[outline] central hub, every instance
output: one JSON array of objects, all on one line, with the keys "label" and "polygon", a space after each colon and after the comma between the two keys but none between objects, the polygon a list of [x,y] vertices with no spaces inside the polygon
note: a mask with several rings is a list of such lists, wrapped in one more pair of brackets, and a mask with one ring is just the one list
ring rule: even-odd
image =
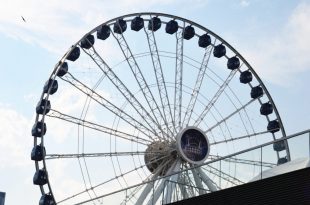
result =
[{"label": "central hub", "polygon": [[155,141],[148,145],[147,149],[145,151],[144,159],[146,166],[151,173],[156,174],[160,176],[164,176],[167,172],[173,163],[180,157],[186,162],[197,165],[203,163],[209,155],[210,147],[209,141],[203,131],[198,128],[190,126],[182,130],[177,136],[175,142],[167,141]]},{"label": "central hub", "polygon": [[178,152],[184,160],[192,164],[200,164],[204,162],[208,156],[209,154],[210,149],[210,145],[208,139],[204,133],[203,131],[198,128],[191,126],[189,126],[182,130],[177,136],[177,148]]},{"label": "central hub", "polygon": [[163,176],[164,176],[170,167],[171,166],[171,162],[176,158],[176,151],[173,151],[173,146],[170,142],[164,141],[156,141],[150,144],[149,144],[145,152],[144,158],[146,166],[147,166],[148,170],[154,174],[154,173],[158,173],[158,175]]}]

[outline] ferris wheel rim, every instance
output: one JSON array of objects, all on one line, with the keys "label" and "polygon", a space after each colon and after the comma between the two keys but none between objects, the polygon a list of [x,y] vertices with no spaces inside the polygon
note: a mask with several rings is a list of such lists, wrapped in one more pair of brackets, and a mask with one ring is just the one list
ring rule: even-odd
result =
[{"label": "ferris wheel rim", "polygon": [[[75,44],[74,44],[56,65],[52,73],[49,78],[54,80],[56,78],[56,74],[58,70],[63,63],[74,47],[79,45],[79,44],[87,35],[95,33],[98,29],[100,27],[104,25],[110,25],[119,19],[127,18],[139,16],[154,16],[161,17],[161,16],[182,21],[194,26],[202,30],[211,35],[218,40],[236,54],[236,56],[242,60],[250,70],[255,77],[258,81],[260,86],[263,88],[264,92],[268,98],[269,101],[273,106],[276,117],[279,122],[283,138],[286,136],[285,131],[280,115],[272,98],[272,97],[264,84],[258,75],[255,71],[251,66],[236,49],[219,36],[213,32],[206,28],[196,23],[184,18],[172,15],[162,13],[148,12],[143,12],[141,13],[134,13],[121,16],[117,17],[106,22],[96,27],[86,34]],[[52,188],[48,179],[49,194],[54,198]],[[290,161],[290,155],[288,146],[286,143],[286,147],[287,157]],[[46,168],[45,157],[43,159],[43,169],[47,170]],[[36,170],[39,170],[39,164],[36,160],[35,165]],[[44,136],[41,136],[41,145],[44,145]],[[35,136],[34,141],[34,146],[38,145],[37,139]],[[40,188],[42,194],[46,194],[41,185]],[[44,112],[43,114],[41,122],[45,123],[44,122],[45,114]],[[49,100],[49,91],[46,95],[45,99]],[[37,114],[35,121],[38,122],[39,118],[39,114]],[[42,93],[40,100],[44,99],[44,93]],[[259,98],[258,101],[262,104],[261,100]],[[267,115],[267,121],[270,121]],[[132,20],[127,20],[130,21]]]},{"label": "ferris wheel rim", "polygon": [[[185,18],[174,15],[164,13],[154,12],[137,12],[139,13],[134,13],[123,15],[120,16],[109,20],[97,26],[89,32],[87,33],[78,41],[70,48],[60,61],[60,64],[56,65],[54,70],[56,71],[57,68],[62,64],[64,59],[66,59],[66,58],[74,46],[76,46],[80,43],[82,39],[86,37],[87,35],[92,34],[98,30],[101,26],[105,25],[109,25],[116,21],[116,20],[125,18],[129,17],[144,16],[161,16],[180,20],[186,22],[199,28],[200,29],[205,31],[221,41],[223,45],[224,44],[232,50],[246,65],[251,71],[259,82],[263,89],[265,94],[267,95],[270,102],[273,106],[275,113],[280,124],[281,130],[283,137],[287,136],[286,135],[285,129],[282,122],[280,115],[271,95],[267,89],[263,82],[259,76],[253,68],[247,61],[237,50],[221,37],[209,29],[197,23]],[[288,150],[287,154],[289,161],[290,159],[290,154]],[[289,150],[288,146],[287,149]]]}]

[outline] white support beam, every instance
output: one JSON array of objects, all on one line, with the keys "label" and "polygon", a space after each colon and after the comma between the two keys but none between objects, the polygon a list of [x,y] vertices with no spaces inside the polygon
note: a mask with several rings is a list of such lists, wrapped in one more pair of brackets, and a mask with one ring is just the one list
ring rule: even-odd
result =
[{"label": "white support beam", "polygon": [[185,182],[184,177],[180,176],[179,180],[177,181],[179,182],[178,185],[180,189],[181,193],[183,197],[182,200],[189,198],[188,191],[187,192],[185,185],[184,187]]},{"label": "white support beam", "polygon": [[199,191],[199,195],[202,195],[206,193],[203,186],[201,179],[198,175],[196,169],[192,169],[191,171],[192,171],[195,183],[195,184],[199,190],[198,193]]},{"label": "white support beam", "polygon": [[197,170],[199,174],[200,175],[202,180],[207,186],[211,192],[217,191],[217,189],[215,185],[213,183],[211,179],[207,176],[203,170],[199,167],[198,169],[197,167]]},{"label": "white support beam", "polygon": [[[140,195],[136,203],[134,204],[137,205],[142,205],[148,194],[151,192],[152,188],[154,188],[155,181],[154,181],[147,183],[147,185],[146,186]],[[154,177],[153,175],[152,180]]]},{"label": "white support beam", "polygon": [[153,195],[147,204],[148,205],[152,205],[156,203],[160,196],[162,194],[165,187],[166,181],[170,179],[170,174],[172,174],[176,168],[177,164],[179,164],[179,162],[175,162],[170,168],[167,173],[168,177],[162,179],[162,180],[159,185],[156,189]]},{"label": "white support beam", "polygon": [[[166,204],[171,203],[172,195],[172,194],[174,190],[176,185],[177,185],[177,181],[179,177],[180,172],[179,174],[176,174],[171,176],[169,182],[168,180],[167,186],[166,193],[164,197],[164,203]],[[180,169],[180,160],[178,160],[174,169],[173,172],[178,172]],[[175,184],[171,184],[173,183],[175,182]]]}]

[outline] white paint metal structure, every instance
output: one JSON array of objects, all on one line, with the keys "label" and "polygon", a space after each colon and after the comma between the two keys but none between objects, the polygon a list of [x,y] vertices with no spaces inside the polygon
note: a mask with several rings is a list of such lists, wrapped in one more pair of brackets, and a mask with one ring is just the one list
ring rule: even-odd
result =
[{"label": "white paint metal structure", "polygon": [[[110,199],[103,198],[106,194],[131,187],[136,184],[141,184],[137,188],[128,190],[121,200],[121,204],[145,204],[170,203],[179,197],[184,198],[207,193],[245,182],[237,173],[237,167],[245,165],[251,167],[253,174],[257,174],[257,166],[273,166],[290,161],[290,153],[287,143],[282,141],[274,145],[274,149],[267,152],[270,156],[270,161],[264,163],[261,156],[254,155],[227,159],[215,166],[211,164],[206,167],[195,168],[197,165],[259,145],[286,136],[282,121],[270,94],[252,67],[234,48],[218,35],[203,26],[183,18],[167,14],[146,12],[125,15],[103,23],[86,34],[59,60],[45,85],[36,109],[37,116],[32,131],[34,146],[31,157],[35,162],[36,172],[33,179],[34,183],[40,187],[42,195],[39,204],[94,204],[113,203],[120,198]],[[58,169],[62,169],[63,174],[61,179]]]}]

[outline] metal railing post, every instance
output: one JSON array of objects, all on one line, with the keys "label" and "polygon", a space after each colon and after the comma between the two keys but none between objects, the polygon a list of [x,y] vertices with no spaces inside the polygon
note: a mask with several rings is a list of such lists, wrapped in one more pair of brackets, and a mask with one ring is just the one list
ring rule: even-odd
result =
[{"label": "metal railing post", "polygon": [[154,200],[155,188],[155,181],[151,182],[153,183],[153,193],[151,197],[152,197],[152,204],[154,204]]},{"label": "metal railing post", "polygon": [[219,184],[220,188],[222,188],[221,185],[221,177],[222,179],[221,172],[222,174],[221,166],[221,162],[222,160],[219,161],[220,165],[220,173]]},{"label": "metal railing post", "polygon": [[262,178],[262,159],[263,155],[262,150],[263,147],[261,145],[260,149],[261,153],[261,158],[260,156],[261,160],[261,165],[260,163],[261,171],[261,180]]},{"label": "metal railing post", "polygon": [[309,149],[308,147],[309,151],[309,158],[310,156],[310,130],[309,133]]},{"label": "metal railing post", "polygon": [[125,201],[125,205],[127,204],[127,200],[129,197],[127,194],[127,190],[128,190],[127,188],[125,194],[126,196]]}]

